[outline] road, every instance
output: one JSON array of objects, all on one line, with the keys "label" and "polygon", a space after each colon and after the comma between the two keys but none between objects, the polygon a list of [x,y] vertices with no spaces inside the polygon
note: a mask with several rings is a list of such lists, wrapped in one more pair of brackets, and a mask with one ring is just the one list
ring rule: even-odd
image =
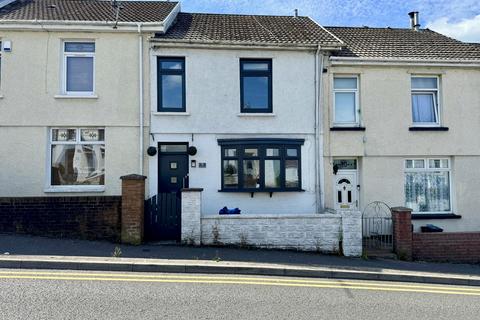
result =
[{"label": "road", "polygon": [[0,319],[193,319],[383,319],[479,319],[480,307],[480,287],[467,287],[389,282],[278,277],[211,275],[166,274],[25,270],[0,269]]}]

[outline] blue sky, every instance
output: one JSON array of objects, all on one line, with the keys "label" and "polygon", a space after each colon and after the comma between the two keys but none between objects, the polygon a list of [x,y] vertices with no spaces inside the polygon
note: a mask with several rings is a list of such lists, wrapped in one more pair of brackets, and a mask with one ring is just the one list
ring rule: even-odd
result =
[{"label": "blue sky", "polygon": [[181,0],[182,11],[190,12],[258,14],[279,15],[292,15],[295,8],[299,9],[299,14],[310,16],[323,25],[363,26],[367,25],[373,27],[409,27],[408,11],[420,11],[420,21],[421,25],[458,39],[470,42],[480,42],[480,0],[428,0],[418,1],[410,0],[400,1],[370,0],[358,0],[348,1],[334,0],[330,1],[322,0]]}]

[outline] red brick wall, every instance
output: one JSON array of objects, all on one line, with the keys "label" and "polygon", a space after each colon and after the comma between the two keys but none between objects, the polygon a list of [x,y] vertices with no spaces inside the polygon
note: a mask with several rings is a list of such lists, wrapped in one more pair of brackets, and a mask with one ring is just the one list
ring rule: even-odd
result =
[{"label": "red brick wall", "polygon": [[411,209],[400,207],[396,207],[391,209],[392,213],[393,233],[393,247],[394,251],[399,259],[404,260],[412,260],[412,234],[411,213]]},{"label": "red brick wall", "polygon": [[96,239],[104,239],[114,241],[120,241],[121,215],[121,196],[106,196],[88,197],[80,196],[78,197],[18,197],[0,198],[0,232],[17,233],[67,238]]},{"label": "red brick wall", "polygon": [[480,232],[449,233],[445,233],[413,233],[413,255],[414,259],[429,261],[440,261],[463,262],[471,262],[475,263],[480,262]]}]

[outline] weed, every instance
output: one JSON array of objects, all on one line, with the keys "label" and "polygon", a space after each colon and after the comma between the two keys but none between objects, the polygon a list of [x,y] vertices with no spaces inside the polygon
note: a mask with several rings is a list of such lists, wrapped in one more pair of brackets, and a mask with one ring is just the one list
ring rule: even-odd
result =
[{"label": "weed", "polygon": [[118,258],[122,256],[122,251],[120,247],[116,246],[113,252],[112,253],[112,257]]}]

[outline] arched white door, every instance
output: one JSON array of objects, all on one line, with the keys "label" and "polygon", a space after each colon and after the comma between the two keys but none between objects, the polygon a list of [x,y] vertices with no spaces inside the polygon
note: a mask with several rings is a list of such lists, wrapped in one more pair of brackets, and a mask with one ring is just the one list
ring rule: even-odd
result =
[{"label": "arched white door", "polygon": [[334,187],[335,193],[334,195],[335,199],[335,209],[340,210],[350,210],[357,209],[357,203],[356,177],[356,173],[350,172],[343,172],[339,171],[335,177],[334,181],[335,185]]}]

